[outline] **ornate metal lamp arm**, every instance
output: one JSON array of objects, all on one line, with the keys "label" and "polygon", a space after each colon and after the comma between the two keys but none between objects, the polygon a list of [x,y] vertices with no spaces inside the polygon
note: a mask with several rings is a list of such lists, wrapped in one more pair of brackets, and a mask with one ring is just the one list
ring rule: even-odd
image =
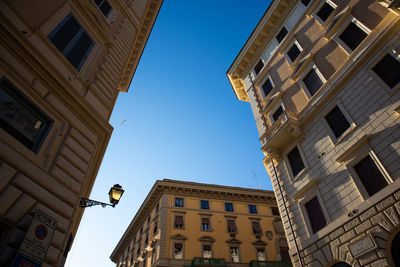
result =
[{"label": "ornate metal lamp arm", "polygon": [[104,209],[107,206],[115,207],[115,204],[110,204],[101,202],[94,200],[93,200],[86,198],[81,198],[79,205],[82,208],[90,207],[92,206],[101,205]]}]

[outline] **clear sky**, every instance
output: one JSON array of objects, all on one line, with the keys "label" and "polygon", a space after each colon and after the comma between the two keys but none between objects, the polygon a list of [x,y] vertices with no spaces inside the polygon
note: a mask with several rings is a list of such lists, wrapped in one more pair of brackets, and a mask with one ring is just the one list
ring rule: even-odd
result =
[{"label": "clear sky", "polygon": [[113,250],[156,180],[165,178],[215,184],[266,189],[273,190],[262,161],[263,156],[253,115],[249,103],[238,101],[227,79],[226,72],[269,5],[270,0],[165,0],[159,14],[128,92],[120,94],[110,121],[114,130],[90,197],[96,200],[107,202],[109,188],[116,183],[121,184],[126,191],[116,208],[96,206],[86,209],[73,245],[68,257],[66,266],[72,267],[79,266],[115,266],[109,258]]}]

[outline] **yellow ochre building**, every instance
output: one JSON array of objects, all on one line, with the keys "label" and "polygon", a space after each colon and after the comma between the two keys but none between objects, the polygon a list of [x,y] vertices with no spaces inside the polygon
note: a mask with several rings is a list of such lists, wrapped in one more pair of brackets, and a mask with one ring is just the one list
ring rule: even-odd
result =
[{"label": "yellow ochre building", "polygon": [[282,266],[290,266],[287,244],[274,195],[272,191],[206,184],[163,179],[156,182],[109,258],[119,267],[188,266]]}]

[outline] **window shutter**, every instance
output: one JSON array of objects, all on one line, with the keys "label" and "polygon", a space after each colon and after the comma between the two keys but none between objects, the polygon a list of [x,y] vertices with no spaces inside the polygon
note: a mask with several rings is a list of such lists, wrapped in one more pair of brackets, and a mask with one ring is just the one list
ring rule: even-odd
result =
[{"label": "window shutter", "polygon": [[175,224],[183,224],[183,216],[175,216]]},{"label": "window shutter", "polygon": [[209,224],[209,218],[202,218],[202,224]]}]

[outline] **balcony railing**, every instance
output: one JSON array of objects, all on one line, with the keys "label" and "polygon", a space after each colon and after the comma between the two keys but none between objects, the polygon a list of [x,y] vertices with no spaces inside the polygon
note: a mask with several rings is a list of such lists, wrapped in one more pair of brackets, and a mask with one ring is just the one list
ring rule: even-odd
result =
[{"label": "balcony railing", "polygon": [[249,263],[249,266],[252,267],[292,267],[292,263],[291,262],[283,261],[256,261],[254,260]]},{"label": "balcony railing", "polygon": [[302,136],[301,132],[296,115],[291,112],[285,109],[277,119],[266,131],[261,137],[260,140],[262,144],[262,149],[268,150],[267,147],[278,150],[281,146],[295,138]]},{"label": "balcony railing", "polygon": [[194,257],[190,266],[193,267],[224,267],[226,266],[225,259],[213,258],[203,258],[195,257],[195,259]]}]

